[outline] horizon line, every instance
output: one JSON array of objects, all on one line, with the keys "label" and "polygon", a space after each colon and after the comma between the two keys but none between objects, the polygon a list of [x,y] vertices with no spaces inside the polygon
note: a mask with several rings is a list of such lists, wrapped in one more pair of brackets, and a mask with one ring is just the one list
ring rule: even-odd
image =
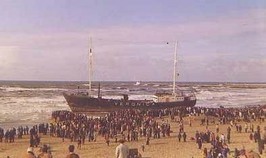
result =
[{"label": "horizon line", "polygon": [[[257,84],[266,84],[266,82],[254,81],[175,81],[178,83],[250,83]],[[82,80],[1,80],[0,78],[0,82],[88,82],[90,81]],[[91,82],[173,82],[169,80],[170,81],[165,80],[163,81],[155,80],[145,81],[137,80],[125,81],[111,80],[107,81],[101,80],[96,80]]]}]

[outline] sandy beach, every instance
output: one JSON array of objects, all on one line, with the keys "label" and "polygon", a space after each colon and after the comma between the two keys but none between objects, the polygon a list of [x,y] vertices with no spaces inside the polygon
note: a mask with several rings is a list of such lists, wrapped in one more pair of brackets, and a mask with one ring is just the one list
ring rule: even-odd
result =
[{"label": "sandy beach", "polygon": [[[177,135],[178,127],[178,123],[174,121],[170,121],[170,117],[163,117],[164,121],[168,121],[171,125],[171,130],[172,132],[170,137],[162,137],[159,139],[155,139],[151,138],[150,145],[145,145],[145,152],[141,151],[141,145],[145,143],[145,137],[140,137],[139,141],[129,142],[124,143],[130,148],[137,148],[142,157],[151,158],[202,158],[202,150],[198,149],[195,140],[191,140],[191,137],[195,137],[196,131],[206,132],[206,126],[200,125],[200,119],[204,116],[194,116],[189,118],[192,120],[192,125],[190,128],[188,118],[187,116],[184,120],[184,128],[187,134],[187,142],[178,142]],[[96,142],[90,142],[86,141],[84,145],[82,145],[81,149],[74,150],[83,158],[88,158],[92,157],[97,158],[111,158],[115,157],[115,149],[118,144],[119,143],[115,143],[113,139],[110,140],[110,146],[107,146],[103,137],[98,136]],[[26,151],[29,145],[29,136],[23,136],[22,140],[16,138],[15,143],[0,143],[0,157],[6,158],[8,156],[11,158],[20,158]],[[242,133],[238,133],[233,126],[231,134],[231,142],[228,146],[230,150],[230,154],[229,157],[233,157],[233,152],[235,148],[241,149],[252,150],[258,152],[257,145],[254,141],[249,141],[249,131],[247,134],[243,129]],[[54,158],[62,158],[66,156],[68,152],[68,146],[73,143],[77,148],[77,142],[71,142],[68,138],[63,142],[61,138],[52,137],[47,135],[41,135],[41,144],[49,144],[52,150],[52,154]],[[227,124],[224,125],[220,124],[219,127],[220,129],[219,134],[225,134],[226,130],[229,125]],[[215,132],[217,120],[216,119],[215,124],[211,122],[208,128],[209,130]],[[258,123],[260,122],[252,122],[256,128],[258,124],[262,127],[266,126],[265,122]],[[210,143],[203,143],[203,150],[205,147],[209,150],[211,146]],[[34,152],[37,156],[40,152],[38,147],[34,148]],[[245,122],[238,122],[244,127]],[[266,153],[263,153],[262,157],[266,157]],[[158,121],[162,121],[162,119],[158,119]]]},{"label": "sandy beach", "polygon": [[0,158],[132,158],[266,158],[266,11],[266,0],[248,1],[222,0],[218,1],[180,0],[165,1],[145,0],[111,0],[107,1],[93,0],[0,0]]}]

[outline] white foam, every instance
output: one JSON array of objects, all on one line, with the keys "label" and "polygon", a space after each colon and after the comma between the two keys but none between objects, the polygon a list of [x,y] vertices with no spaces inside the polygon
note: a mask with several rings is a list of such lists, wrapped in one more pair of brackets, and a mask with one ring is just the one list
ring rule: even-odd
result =
[{"label": "white foam", "polygon": [[236,107],[251,105],[255,105],[259,103],[266,103],[266,99],[265,95],[266,93],[266,89],[262,88],[251,89],[241,88],[236,89],[226,88],[227,89],[221,88],[217,88],[219,89],[211,87],[206,88],[203,88],[199,91],[198,91],[196,95],[198,100],[197,101],[197,105],[202,106],[230,106],[238,106]]},{"label": "white foam", "polygon": [[67,89],[59,88],[31,88],[17,87],[13,87],[4,86],[0,87],[0,89],[4,90],[8,92],[24,91],[67,91]]},{"label": "white foam", "polygon": [[[52,112],[56,110],[70,110],[63,96],[58,92],[67,90],[66,89],[60,88],[30,88],[14,87],[2,86],[0,93],[4,95],[0,99],[0,104],[1,108],[0,113],[0,120],[1,124],[10,124],[31,123],[41,122],[50,117]],[[231,88],[230,86],[221,84],[213,86],[207,84],[207,86],[197,85],[192,87],[197,90],[196,91],[197,102],[196,106],[218,107],[222,106],[227,107],[239,107],[243,106],[250,105],[266,104],[266,89],[257,87],[252,89],[246,88]],[[137,88],[133,85],[127,86],[123,83],[121,87],[116,85],[113,87],[117,87],[112,89],[112,86],[101,90],[103,93],[103,98],[116,99],[121,99],[124,97],[122,95],[118,95],[124,93],[129,94],[129,99],[132,100],[151,100],[154,93],[157,89],[164,90],[171,90],[171,84],[166,84],[153,83],[145,84],[149,87],[141,88]],[[20,93],[20,91],[27,91],[24,93]],[[185,89],[189,87],[181,87]],[[129,89],[133,89],[133,91],[129,91]]]}]

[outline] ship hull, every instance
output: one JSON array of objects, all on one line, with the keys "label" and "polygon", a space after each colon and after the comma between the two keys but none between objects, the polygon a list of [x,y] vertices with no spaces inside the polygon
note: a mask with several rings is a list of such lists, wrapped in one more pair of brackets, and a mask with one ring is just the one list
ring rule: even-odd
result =
[{"label": "ship hull", "polygon": [[100,113],[111,112],[119,110],[128,109],[137,109],[141,110],[154,109],[161,109],[179,107],[191,107],[195,106],[196,102],[196,100],[190,100],[189,98],[185,98],[184,101],[166,102],[160,102],[156,103],[151,100],[134,100],[112,99],[107,99],[90,97],[85,95],[79,95],[63,93],[64,96],[72,112],[82,113],[83,112]]}]

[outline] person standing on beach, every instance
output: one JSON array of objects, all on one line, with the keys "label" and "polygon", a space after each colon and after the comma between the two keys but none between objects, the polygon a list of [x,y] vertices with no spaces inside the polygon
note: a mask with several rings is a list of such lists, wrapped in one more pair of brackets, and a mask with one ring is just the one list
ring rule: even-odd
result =
[{"label": "person standing on beach", "polygon": [[105,140],[108,147],[110,143],[110,141],[109,134],[105,134]]},{"label": "person standing on beach", "polygon": [[74,145],[69,145],[68,150],[69,148],[69,154],[65,157],[68,158],[79,158],[79,155],[75,153],[74,154],[74,149],[75,149]]},{"label": "person standing on beach", "polygon": [[122,139],[118,141],[121,143],[116,147],[116,153],[115,151],[116,157],[117,158],[127,158],[129,154],[129,150],[128,146],[124,145],[124,142],[126,142]]},{"label": "person standing on beach", "polygon": [[187,136],[185,131],[183,134],[183,141],[186,142],[186,138]]},{"label": "person standing on beach", "polygon": [[48,151],[48,146],[47,145],[43,145],[42,149],[42,153],[38,155],[38,157],[36,158],[54,158],[52,156]]},{"label": "person standing on beach", "polygon": [[228,145],[231,141],[230,142],[231,139],[231,130],[230,126],[228,126],[227,131],[227,139]]},{"label": "person standing on beach", "polygon": [[0,128],[0,142],[2,142],[4,137],[4,129]]},{"label": "person standing on beach", "polygon": [[182,137],[181,133],[179,131],[178,138],[179,143],[181,141],[181,137]]},{"label": "person standing on beach", "polygon": [[76,148],[81,149],[81,137],[79,137],[77,143],[78,147]]},{"label": "person standing on beach", "polygon": [[146,136],[146,145],[149,145],[150,143],[150,137],[148,136]]},{"label": "person standing on beach", "polygon": [[202,154],[202,158],[207,158],[208,153],[207,148],[204,148]]},{"label": "person standing on beach", "polygon": [[216,124],[216,133],[219,133],[219,126],[220,125]]},{"label": "person standing on beach", "polygon": [[202,141],[200,136],[199,138],[198,138],[196,143],[198,144],[198,149],[200,149],[201,151],[202,145]]}]

